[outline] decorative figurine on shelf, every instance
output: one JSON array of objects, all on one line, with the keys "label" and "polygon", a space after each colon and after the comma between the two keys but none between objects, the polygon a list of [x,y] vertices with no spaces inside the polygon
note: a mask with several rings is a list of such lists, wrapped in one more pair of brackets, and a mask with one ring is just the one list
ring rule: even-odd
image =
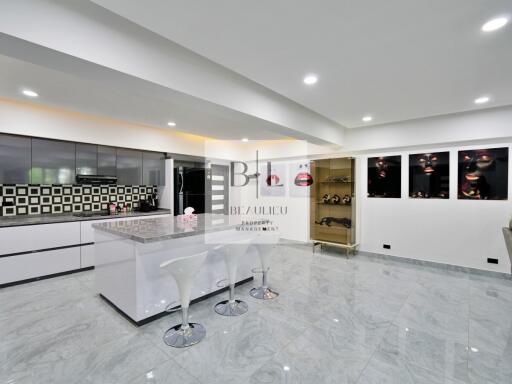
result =
[{"label": "decorative figurine on shelf", "polygon": [[351,197],[349,195],[345,195],[342,199],[342,203],[345,205],[349,205],[351,202]]},{"label": "decorative figurine on shelf", "polygon": [[325,194],[322,198],[322,202],[325,204],[329,204],[331,199],[331,198],[330,194]]},{"label": "decorative figurine on shelf", "polygon": [[346,183],[350,182],[350,178],[347,176],[329,176],[326,180],[327,182],[342,183]]},{"label": "decorative figurine on shelf", "polygon": [[340,224],[346,228],[351,228],[351,220],[347,218],[323,217],[320,222],[316,221],[315,222],[316,224],[323,225],[330,227],[332,223],[339,224]]},{"label": "decorative figurine on shelf", "polygon": [[336,194],[332,196],[331,202],[333,204],[340,204],[341,199],[339,195]]}]

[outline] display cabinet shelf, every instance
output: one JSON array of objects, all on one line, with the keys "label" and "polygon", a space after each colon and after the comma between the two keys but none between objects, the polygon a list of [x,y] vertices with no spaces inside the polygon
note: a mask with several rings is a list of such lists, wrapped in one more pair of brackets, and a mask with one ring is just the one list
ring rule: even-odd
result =
[{"label": "display cabinet shelf", "polygon": [[[312,187],[310,208],[311,212],[310,233],[313,244],[335,244],[353,249],[356,245],[355,226],[355,183],[354,176],[355,160],[352,158],[333,158],[317,160],[311,162],[311,171],[314,182]],[[346,204],[342,203],[331,203],[322,201],[323,196],[327,196],[332,199],[336,194],[339,199],[350,197],[350,202]],[[328,180],[331,178],[346,178],[348,181],[334,180]],[[349,223],[350,227],[346,226]]]}]

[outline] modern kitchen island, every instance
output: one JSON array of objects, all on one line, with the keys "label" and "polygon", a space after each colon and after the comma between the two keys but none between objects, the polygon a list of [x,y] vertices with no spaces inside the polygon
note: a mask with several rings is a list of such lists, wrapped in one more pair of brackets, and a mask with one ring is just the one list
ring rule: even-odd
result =
[{"label": "modern kitchen island", "polygon": [[[221,253],[214,250],[218,244],[235,244],[241,241],[250,241],[251,234],[245,232],[237,231],[238,219],[225,215],[199,214],[196,222],[183,222],[179,217],[169,216],[157,218],[122,221],[94,224],[96,266],[95,271],[96,287],[100,295],[135,324],[141,325],[157,318],[165,313],[166,306],[179,306],[179,296],[175,282],[171,276],[160,268],[160,264],[173,258],[186,256],[208,251],[208,256],[194,283],[191,300],[199,299],[220,291],[219,282],[227,278],[226,266]],[[258,256],[255,247],[244,248],[232,247],[233,250],[244,249],[239,258],[237,282],[242,283],[253,279],[251,269],[258,265]]]}]

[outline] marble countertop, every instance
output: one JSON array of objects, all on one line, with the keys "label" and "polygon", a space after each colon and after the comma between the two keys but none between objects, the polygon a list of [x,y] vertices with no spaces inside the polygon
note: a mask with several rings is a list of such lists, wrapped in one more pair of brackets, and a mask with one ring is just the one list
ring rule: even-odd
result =
[{"label": "marble countertop", "polygon": [[93,224],[93,228],[99,230],[122,237],[141,243],[148,243],[184,237],[198,235],[233,228],[239,224],[239,219],[231,217],[227,215],[211,214],[198,214],[196,223],[191,222],[187,223],[180,222],[178,218],[174,216],[167,216],[160,218],[155,218],[139,219],[127,221],[117,221]]},{"label": "marble countertop", "polygon": [[158,209],[160,210],[149,212],[139,212],[137,211],[123,214],[108,216],[103,216],[81,217],[71,214],[31,215],[0,217],[0,228],[31,225],[48,224],[71,222],[91,221],[98,220],[119,219],[123,218],[138,217],[157,215],[163,215],[170,214],[170,210],[164,209]]}]

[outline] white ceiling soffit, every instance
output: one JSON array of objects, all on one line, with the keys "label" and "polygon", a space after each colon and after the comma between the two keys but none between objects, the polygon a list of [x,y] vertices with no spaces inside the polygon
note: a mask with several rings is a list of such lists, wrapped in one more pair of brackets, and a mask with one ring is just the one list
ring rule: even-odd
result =
[{"label": "white ceiling soffit", "polygon": [[[91,2],[79,1],[68,2],[52,0],[28,0],[3,3],[0,15],[0,33],[68,55],[68,59],[48,66],[57,65],[64,66],[75,58],[137,78],[175,92],[193,97],[267,123],[260,126],[265,130],[271,130],[278,134],[312,141],[318,143],[330,143],[339,145],[343,143],[344,128],[331,120],[298,104],[179,45]],[[13,55],[4,53],[28,61],[36,60]],[[23,52],[17,52],[23,57]]]},{"label": "white ceiling soffit", "polygon": [[[27,62],[0,54],[0,72],[9,76],[0,76],[0,97],[37,103],[89,114],[117,119],[124,121],[169,129],[167,122],[174,121],[178,124],[171,129],[218,139],[235,140],[246,137],[253,139],[282,139],[283,135],[266,129],[278,130],[272,124],[195,98],[177,93],[156,85],[84,62],[85,67],[72,67],[80,76]],[[29,100],[21,92],[25,87],[39,92],[39,97]]]},{"label": "white ceiling soffit", "polygon": [[[489,19],[500,16],[512,16],[512,2],[508,0],[434,0],[422,1],[400,0],[317,0],[261,0],[257,1],[207,0],[182,1],[174,0],[92,0],[104,7],[241,74],[347,127],[362,126],[362,116],[373,115],[372,125],[460,112],[482,108],[472,102],[479,95],[491,95],[491,102],[484,107],[493,107],[512,104],[512,25],[492,33],[482,33],[481,26]],[[308,89],[301,81],[304,75],[312,72],[318,74],[319,82]]]}]

